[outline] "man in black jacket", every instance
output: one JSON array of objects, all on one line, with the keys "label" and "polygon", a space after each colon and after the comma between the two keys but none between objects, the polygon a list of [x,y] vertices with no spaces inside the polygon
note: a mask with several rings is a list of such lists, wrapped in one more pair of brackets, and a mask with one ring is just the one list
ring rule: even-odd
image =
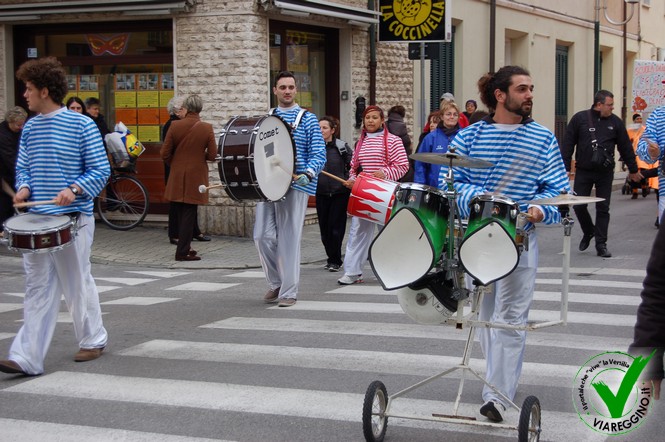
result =
[{"label": "man in black jacket", "polygon": [[[605,200],[596,203],[596,219],[595,226],[586,205],[575,205],[574,209],[584,235],[579,245],[580,252],[586,250],[594,236],[598,256],[607,258],[612,256],[607,247],[608,231],[610,216],[609,212],[612,183],[614,176],[614,146],[616,145],[622,158],[629,169],[629,180],[640,182],[642,178],[637,165],[634,152],[624,124],[621,119],[612,113],[614,106],[614,98],[612,93],[606,90],[600,90],[595,94],[593,108],[578,112],[570,119],[561,147],[561,151],[566,170],[570,172],[573,153],[575,152],[576,168],[574,191],[578,196],[589,196],[594,185],[596,190],[596,196]],[[606,165],[593,165],[592,160],[592,142],[595,139],[600,149],[604,149],[611,159]]]}]

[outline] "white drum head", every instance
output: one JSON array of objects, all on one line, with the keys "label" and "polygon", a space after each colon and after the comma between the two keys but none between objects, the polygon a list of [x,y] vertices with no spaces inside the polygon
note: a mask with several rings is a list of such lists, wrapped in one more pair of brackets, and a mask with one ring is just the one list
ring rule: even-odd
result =
[{"label": "white drum head", "polygon": [[295,150],[289,127],[283,120],[275,116],[266,116],[255,129],[254,142],[254,170],[261,192],[271,201],[277,201],[284,197],[290,187],[295,166]]},{"label": "white drum head", "polygon": [[435,250],[422,223],[416,214],[411,208],[406,207],[401,209],[392,217],[372,243],[369,253],[369,259],[375,275],[385,290],[390,290],[405,286],[414,282],[426,275],[432,266]]},{"label": "white drum head", "polygon": [[71,218],[64,216],[48,215],[28,213],[24,213],[10,218],[4,222],[4,228],[11,232],[17,233],[21,232],[32,233],[48,233],[60,230],[68,225],[72,223]]},{"label": "white drum head", "polygon": [[510,274],[517,266],[519,259],[519,253],[515,242],[499,223],[491,222],[475,232],[461,243],[459,251],[459,259],[466,272],[482,284],[487,285]]},{"label": "white drum head", "polygon": [[416,290],[409,287],[403,287],[396,291],[399,303],[403,311],[413,320],[417,323],[431,325],[442,324],[455,313],[440,303],[429,288],[424,288]]}]

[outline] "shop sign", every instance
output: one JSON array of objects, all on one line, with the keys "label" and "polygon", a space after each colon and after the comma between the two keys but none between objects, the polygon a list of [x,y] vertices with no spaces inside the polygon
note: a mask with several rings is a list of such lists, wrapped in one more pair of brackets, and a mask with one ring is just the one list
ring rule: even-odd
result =
[{"label": "shop sign", "polygon": [[451,0],[442,1],[422,0],[380,0],[380,9],[381,15],[379,27],[379,40],[386,42],[448,42],[452,40],[451,21],[449,10]]}]

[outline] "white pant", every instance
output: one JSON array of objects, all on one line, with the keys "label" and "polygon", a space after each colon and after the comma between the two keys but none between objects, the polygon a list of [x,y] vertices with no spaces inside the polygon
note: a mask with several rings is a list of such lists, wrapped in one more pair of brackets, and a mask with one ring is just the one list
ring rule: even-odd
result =
[{"label": "white pant", "polygon": [[361,275],[363,272],[363,267],[368,258],[368,254],[370,246],[375,235],[375,231],[380,225],[355,216],[352,217],[349,235],[346,246],[344,261],[344,275]]},{"label": "white pant", "polygon": [[279,299],[296,298],[299,286],[300,264],[300,250],[303,226],[309,194],[290,188],[283,200],[275,202],[258,202],[256,208],[256,217],[253,235],[262,266],[269,286],[271,290],[281,287],[279,295]]},{"label": "white pant", "polygon": [[[525,325],[527,321],[529,310],[533,297],[538,259],[538,249],[536,233],[534,229],[529,238],[529,251],[523,251],[517,268],[508,276],[495,282],[492,289],[485,293],[479,312],[479,320],[516,325]],[[481,328],[478,333],[481,346],[486,362],[486,381],[493,385],[511,400],[514,398],[521,373],[526,341],[526,331],[511,330],[496,328]],[[482,396],[484,401],[495,400],[508,408],[506,403],[489,386],[484,386]]]},{"label": "white pant", "polygon": [[51,341],[59,313],[62,294],[73,319],[74,332],[80,348],[100,348],[106,346],[108,335],[103,325],[98,293],[91,271],[90,255],[95,226],[94,216],[80,215],[78,232],[72,244],[60,250],[46,253],[24,253],[23,259],[26,276],[26,290],[24,304],[24,322],[10,348],[9,359],[19,364],[24,372],[35,375],[45,372],[43,364]]}]

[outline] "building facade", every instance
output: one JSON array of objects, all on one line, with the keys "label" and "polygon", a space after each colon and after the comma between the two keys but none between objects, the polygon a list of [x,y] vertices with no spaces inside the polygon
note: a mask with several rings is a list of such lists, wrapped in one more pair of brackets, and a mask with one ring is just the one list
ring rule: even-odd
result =
[{"label": "building facade", "polygon": [[[558,133],[573,113],[590,105],[594,90],[595,41],[600,44],[600,87],[614,91],[617,103],[631,103],[632,61],[657,59],[665,46],[665,36],[661,31],[665,15],[663,2],[640,0],[626,26],[615,26],[607,20],[622,21],[632,7],[619,0],[523,0],[451,0],[434,3],[451,14],[454,31],[452,41],[438,45],[436,60],[409,61],[407,40],[393,44],[376,40],[372,33],[381,17],[379,0],[110,0],[105,2],[0,0],[0,109],[23,104],[21,85],[13,78],[17,66],[29,58],[50,55],[60,58],[70,74],[71,95],[99,97],[109,127],[121,120],[135,132],[148,150],[138,161],[139,178],[149,187],[152,211],[165,213],[163,167],[158,154],[161,143],[161,126],[166,120],[165,104],[172,95],[200,94],[204,99],[203,119],[213,124],[218,136],[233,115],[264,115],[274,103],[270,84],[275,73],[285,68],[295,72],[299,88],[298,102],[318,115],[334,115],[341,120],[341,138],[350,142],[357,139],[356,111],[358,101],[374,102],[385,109],[400,103],[408,110],[406,120],[417,140],[426,114],[437,106],[440,92],[453,92],[461,104],[467,99],[478,99],[476,81],[483,73],[506,64],[521,64],[532,71],[536,88],[534,118]],[[235,201],[216,189],[208,206],[200,208],[200,227],[211,233],[242,236],[251,236],[255,201]],[[220,183],[217,164],[210,164],[210,181]],[[597,21],[599,30],[595,39],[594,26]],[[421,7],[433,6],[425,0]]]}]

